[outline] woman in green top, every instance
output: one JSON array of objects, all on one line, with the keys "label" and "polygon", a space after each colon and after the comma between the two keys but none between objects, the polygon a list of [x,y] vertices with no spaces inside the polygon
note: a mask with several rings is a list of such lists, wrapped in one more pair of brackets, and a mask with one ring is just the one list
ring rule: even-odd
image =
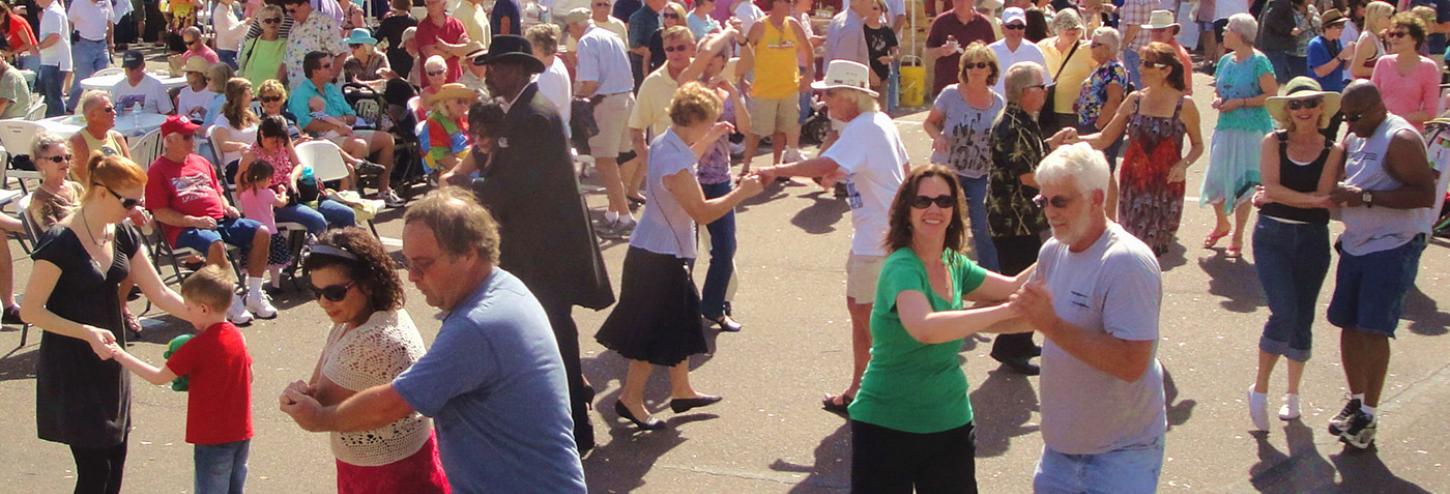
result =
[{"label": "woman in green top", "polygon": [[257,21],[262,28],[260,35],[244,41],[238,61],[239,75],[251,81],[254,87],[260,87],[263,82],[270,79],[283,79],[281,70],[286,41],[280,34],[280,28],[284,21],[282,9],[275,5],[269,5],[262,9]]},{"label": "woman in green top", "polygon": [[[872,339],[871,358],[863,376],[861,388],[849,408],[853,446],[852,492],[976,492],[973,421],[966,378],[957,360],[963,337],[980,332],[1025,332],[1031,329],[1018,323],[1018,315],[1003,302],[1031,276],[1034,266],[1011,278],[985,270],[968,259],[962,252],[966,244],[963,194],[953,171],[939,165],[913,169],[897,192],[890,211],[890,228],[884,243],[892,251],[881,268],[870,325]],[[987,306],[963,310],[965,300]]]}]

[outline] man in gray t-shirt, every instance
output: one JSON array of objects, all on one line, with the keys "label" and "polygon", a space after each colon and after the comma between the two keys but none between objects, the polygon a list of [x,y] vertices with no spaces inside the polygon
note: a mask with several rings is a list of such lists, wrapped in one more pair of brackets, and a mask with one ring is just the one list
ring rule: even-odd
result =
[{"label": "man in gray t-shirt", "polygon": [[1036,198],[1052,226],[1053,237],[1042,247],[1033,281],[1012,297],[1012,304],[1045,337],[1041,365],[1042,430],[1045,447],[1033,482],[1037,492],[1081,492],[1085,490],[1121,493],[1155,492],[1162,462],[1166,424],[1162,370],[1156,358],[1161,294],[1160,269],[1152,252],[1144,243],[1107,219],[1104,206],[1109,172],[1103,156],[1083,143],[1061,147],[1045,158],[1036,172],[1041,194]]}]

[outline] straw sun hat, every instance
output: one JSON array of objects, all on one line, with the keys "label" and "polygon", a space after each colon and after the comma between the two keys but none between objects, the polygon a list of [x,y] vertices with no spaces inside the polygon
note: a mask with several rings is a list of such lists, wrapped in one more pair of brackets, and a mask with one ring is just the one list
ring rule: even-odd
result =
[{"label": "straw sun hat", "polygon": [[1322,129],[1327,127],[1332,117],[1339,111],[1341,95],[1335,92],[1323,91],[1319,83],[1311,78],[1304,76],[1294,78],[1285,85],[1283,95],[1269,97],[1265,104],[1267,111],[1283,127],[1291,120],[1287,106],[1289,101],[1316,98],[1321,98],[1321,105],[1322,111],[1318,125]]}]

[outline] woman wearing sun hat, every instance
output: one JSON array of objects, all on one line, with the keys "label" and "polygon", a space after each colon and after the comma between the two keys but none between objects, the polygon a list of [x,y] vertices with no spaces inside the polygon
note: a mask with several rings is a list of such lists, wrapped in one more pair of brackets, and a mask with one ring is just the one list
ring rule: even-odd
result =
[{"label": "woman wearing sun hat", "polygon": [[1278,417],[1285,421],[1299,417],[1299,386],[1305,363],[1309,357],[1318,296],[1330,263],[1328,193],[1336,184],[1337,172],[1326,164],[1343,162],[1344,148],[1321,134],[1339,108],[1340,94],[1321,90],[1321,86],[1309,77],[1297,77],[1286,83],[1284,95],[1267,98],[1267,111],[1282,129],[1271,132],[1262,139],[1260,169],[1262,184],[1253,201],[1261,209],[1252,237],[1255,266],[1268,303],[1270,313],[1259,342],[1257,377],[1248,394],[1250,416],[1257,430],[1268,431],[1267,396],[1270,375],[1280,356],[1288,359],[1287,391]]},{"label": "woman wearing sun hat", "polygon": [[459,83],[449,83],[443,85],[424,102],[428,108],[425,133],[427,137],[424,161],[433,170],[452,171],[470,145],[466,120],[469,106],[479,99],[477,92]]},{"label": "woman wearing sun hat", "polygon": [[343,63],[344,77],[345,82],[367,83],[383,81],[387,74],[391,73],[391,66],[386,56],[375,49],[378,41],[366,28],[354,28],[345,40],[350,49],[350,55]]}]

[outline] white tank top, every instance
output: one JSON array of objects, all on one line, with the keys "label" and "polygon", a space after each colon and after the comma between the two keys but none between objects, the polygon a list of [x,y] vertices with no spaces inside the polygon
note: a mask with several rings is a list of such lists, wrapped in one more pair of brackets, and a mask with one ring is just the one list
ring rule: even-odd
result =
[{"label": "white tank top", "polygon": [[[1407,243],[1424,230],[1422,209],[1399,209],[1361,206],[1341,209],[1341,218],[1346,228],[1340,238],[1342,249],[1349,254],[1360,256],[1395,248]],[[1403,185],[1385,171],[1384,162],[1391,137],[1402,128],[1413,131],[1419,146],[1424,149],[1423,139],[1418,132],[1409,122],[1389,113],[1370,138],[1361,138],[1350,132],[1345,139],[1348,154],[1345,169],[1347,183],[1371,191],[1394,190]]]}]

